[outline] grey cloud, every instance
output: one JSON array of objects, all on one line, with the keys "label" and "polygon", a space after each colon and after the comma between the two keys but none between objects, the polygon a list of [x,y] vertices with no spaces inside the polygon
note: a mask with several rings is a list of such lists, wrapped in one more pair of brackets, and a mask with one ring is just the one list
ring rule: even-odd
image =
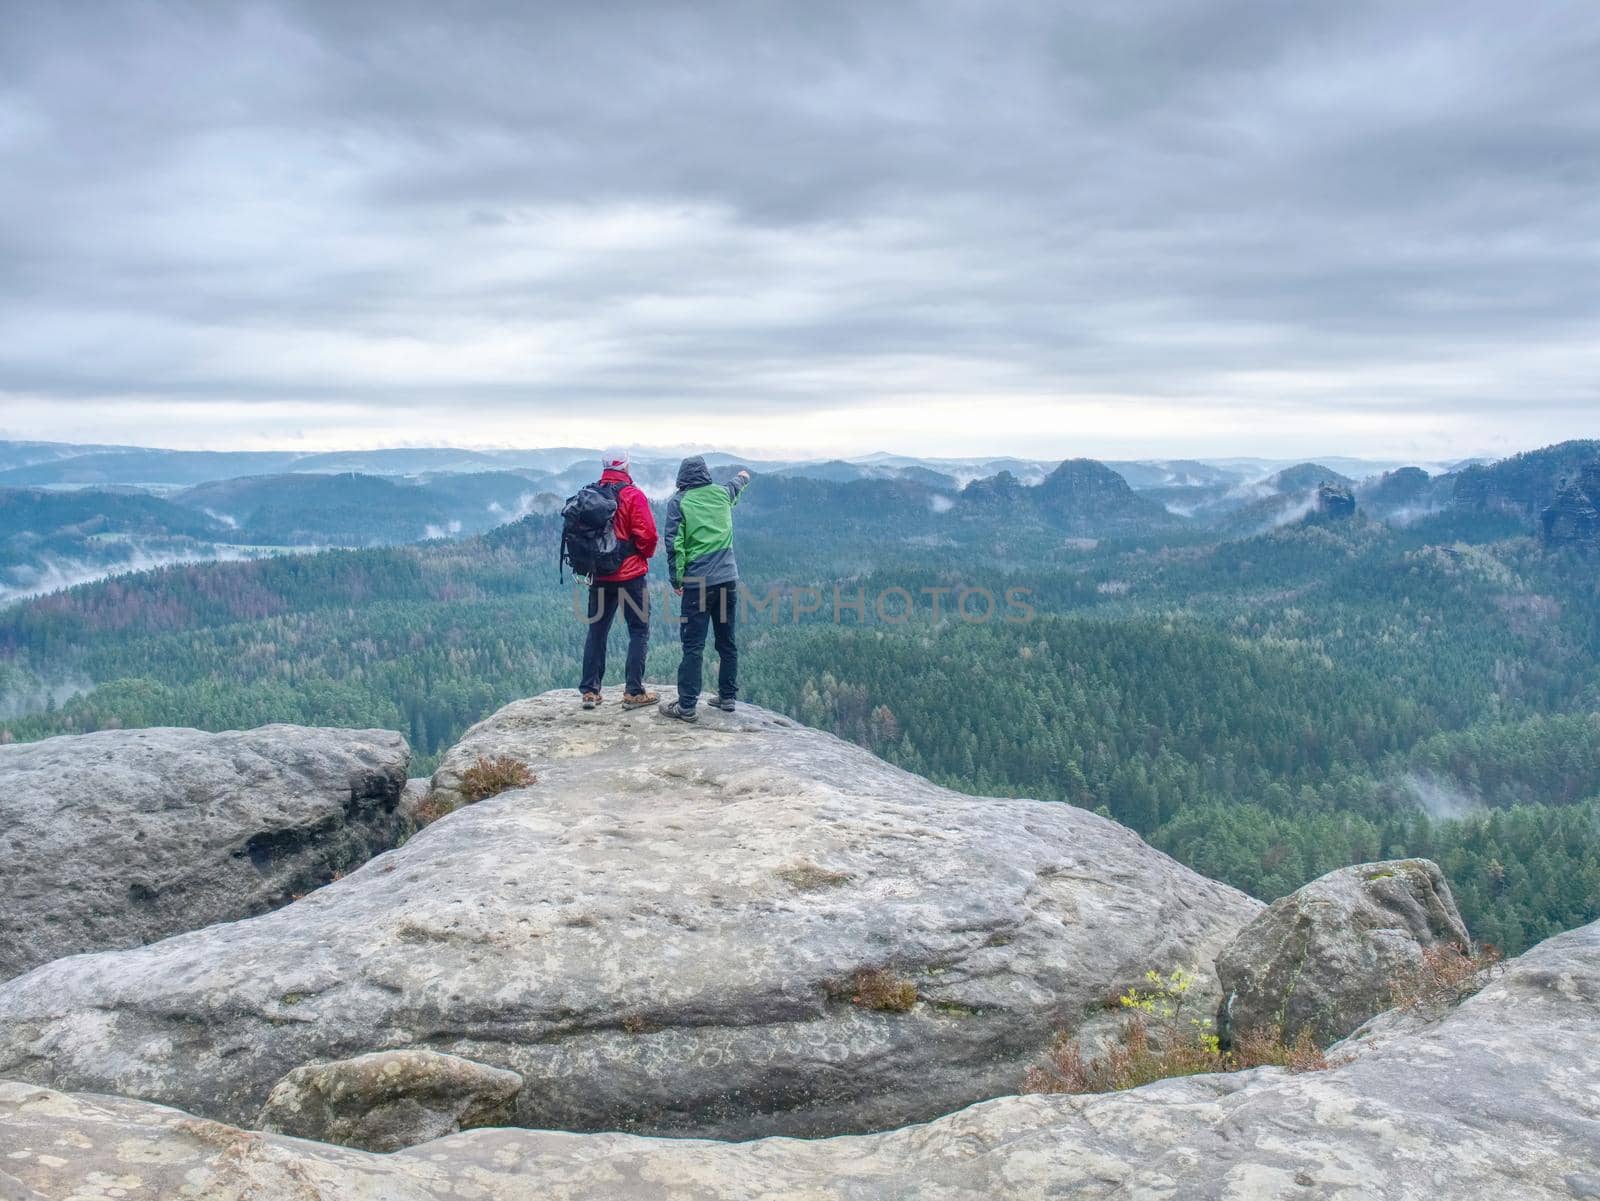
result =
[{"label": "grey cloud", "polygon": [[937,386],[1063,396],[1232,397],[1270,410],[1314,402],[1353,411],[1494,413],[1515,402],[1577,425],[1594,420],[1595,326],[1600,310],[1600,10],[1585,2],[1289,5],[1270,0],[1055,3],[290,3],[114,2],[96,6],[0,1],[0,393],[97,406],[124,396],[425,406],[465,396],[478,405],[637,404],[642,397],[803,413],[844,395],[864,404]]}]

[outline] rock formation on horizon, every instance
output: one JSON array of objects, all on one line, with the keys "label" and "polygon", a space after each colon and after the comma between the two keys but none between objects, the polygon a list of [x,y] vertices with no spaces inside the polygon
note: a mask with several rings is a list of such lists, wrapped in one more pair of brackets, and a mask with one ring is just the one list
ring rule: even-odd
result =
[{"label": "rock formation on horizon", "polygon": [[1317,486],[1315,496],[1316,511],[1320,516],[1332,520],[1343,520],[1354,516],[1357,510],[1357,502],[1352,488],[1347,484],[1328,481],[1324,481]]},{"label": "rock formation on horizon", "polygon": [[1551,547],[1572,546],[1588,550],[1600,550],[1600,461],[1585,467],[1578,477],[1563,484],[1549,507],[1541,514],[1541,530],[1544,543]]}]

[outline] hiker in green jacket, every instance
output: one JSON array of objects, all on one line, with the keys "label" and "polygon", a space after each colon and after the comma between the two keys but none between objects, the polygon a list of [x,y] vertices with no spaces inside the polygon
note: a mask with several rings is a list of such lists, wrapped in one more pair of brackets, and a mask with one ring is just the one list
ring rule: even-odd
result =
[{"label": "hiker in green jacket", "polygon": [[714,644],[719,656],[718,693],[714,706],[732,712],[737,694],[737,648],[735,639],[738,575],[733,549],[733,507],[751,478],[748,470],[740,470],[730,482],[715,485],[703,457],[695,456],[683,459],[676,478],[677,490],[666,506],[665,540],[670,584],[681,597],[681,629],[682,657],[678,673],[678,698],[663,704],[662,713],[685,722],[697,720],[696,708],[702,686],[702,663],[708,623],[714,630]]}]

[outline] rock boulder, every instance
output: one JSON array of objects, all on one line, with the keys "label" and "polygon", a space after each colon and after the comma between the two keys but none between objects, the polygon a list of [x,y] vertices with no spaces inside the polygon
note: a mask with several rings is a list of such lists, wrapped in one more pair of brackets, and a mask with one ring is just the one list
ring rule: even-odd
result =
[{"label": "rock boulder", "polygon": [[472,1128],[508,1124],[512,1115],[511,1103],[524,1085],[519,1075],[453,1056],[418,1050],[378,1052],[350,1059],[309,1065],[293,1070],[273,1088],[256,1124],[262,1130],[377,1152],[390,1152]]},{"label": "rock boulder", "polygon": [[1427,860],[1415,859],[1361,865],[1337,870],[1278,900],[1239,933],[1216,960],[1224,997],[1219,1025],[1237,1031],[1281,1026],[1290,1041],[1305,1027],[1323,1047],[1350,1034],[1370,1018],[1392,1007],[1394,987],[1418,971],[1424,949],[1439,942],[1466,947],[1470,940],[1439,867]]},{"label": "rock boulder", "polygon": [[315,729],[278,725],[245,732],[211,733],[185,729],[110,731],[0,747],[0,952],[0,980],[64,955],[134,946],[186,930],[266,912],[393,845],[399,830],[396,809],[410,756],[405,740],[391,732]]},{"label": "rock boulder", "polygon": [[616,690],[591,714],[567,691],[515,703],[472,729],[438,769],[437,791],[479,757],[511,756],[532,769],[537,783],[453,811],[349,876],[271,914],[128,951],[62,961],[0,987],[0,1075],[68,1089],[143,1097],[239,1124],[253,1121],[275,1082],[298,1066],[378,1051],[415,1048],[453,1054],[524,1076],[514,1118],[525,1126],[747,1137],[770,1133],[821,1135],[905,1125],[1015,1090],[1033,1058],[1059,1029],[1076,1029],[1150,969],[1197,965],[1207,972],[1218,951],[1263,906],[1178,864],[1117,824],[1064,804],[962,796],[895,768],[856,747],[752,706],[731,715],[708,709],[694,727],[619,706]]},{"label": "rock boulder", "polygon": [[1279,1069],[1167,1080],[1129,1092],[1075,1097],[1012,1097],[981,1104],[930,1124],[866,1137],[721,1143],[511,1130],[474,1130],[387,1157],[252,1134],[143,1102],[69,1095],[26,1084],[0,1085],[0,1197],[122,1196],[128,1201],[161,1201],[178,1196],[359,1201],[974,1201],[1123,1201],[1164,1198],[1198,1201],[1479,1201],[1575,1201],[1600,1195],[1600,1059],[1600,923],[1552,939],[1509,964],[1502,976],[1441,1020],[1392,1036],[1325,1071],[1291,1075]]}]

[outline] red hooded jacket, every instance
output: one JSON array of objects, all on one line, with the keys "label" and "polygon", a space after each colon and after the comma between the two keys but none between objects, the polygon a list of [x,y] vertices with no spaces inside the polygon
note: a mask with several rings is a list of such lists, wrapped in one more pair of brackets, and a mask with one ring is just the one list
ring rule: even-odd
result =
[{"label": "red hooded jacket", "polygon": [[624,483],[617,497],[618,505],[614,527],[617,538],[631,541],[635,552],[626,559],[616,573],[596,577],[595,583],[616,583],[632,580],[647,574],[649,558],[654,554],[658,544],[658,532],[650,504],[642,491],[635,486],[627,472],[607,468],[602,473],[599,483]]}]

